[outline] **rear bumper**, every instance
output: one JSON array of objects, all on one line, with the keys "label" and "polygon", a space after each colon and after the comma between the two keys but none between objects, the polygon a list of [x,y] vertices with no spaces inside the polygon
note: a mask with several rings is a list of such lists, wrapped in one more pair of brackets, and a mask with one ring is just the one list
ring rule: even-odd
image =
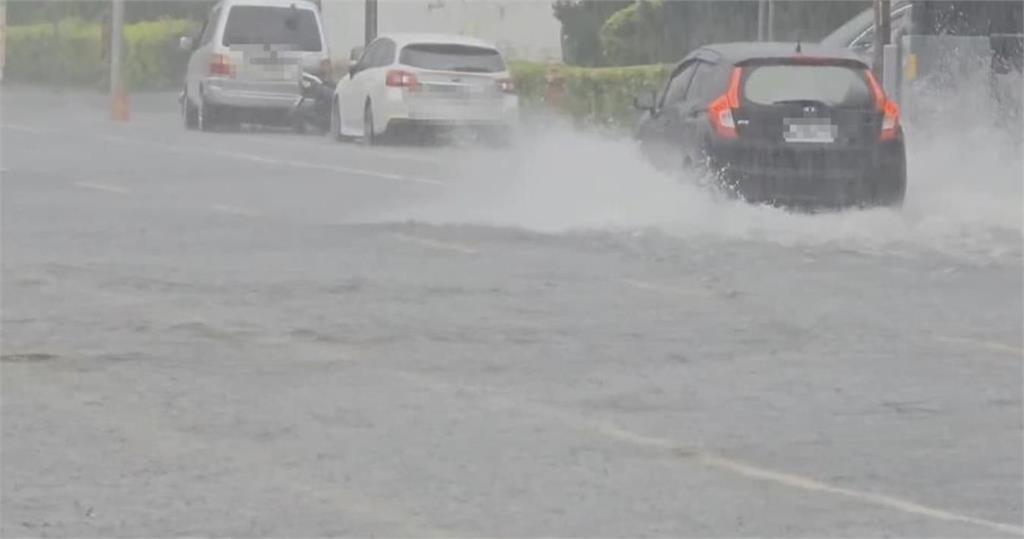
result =
[{"label": "rear bumper", "polygon": [[301,97],[298,82],[249,82],[215,78],[205,79],[203,86],[203,97],[206,102],[213,105],[236,108],[253,109],[289,109],[295,105]]},{"label": "rear bumper", "polygon": [[712,148],[710,153],[714,168],[719,171],[724,187],[750,202],[787,206],[812,207],[845,207],[883,202],[896,198],[902,198],[906,180],[905,146],[901,139],[861,148],[840,148],[818,147],[795,148],[791,146],[757,146],[725,143]]},{"label": "rear bumper", "polygon": [[467,103],[456,100],[438,99],[425,99],[411,98],[400,91],[388,96],[386,109],[388,113],[386,119],[389,130],[392,126],[439,127],[513,127],[518,125],[519,119],[518,97],[514,96],[506,96],[496,99],[490,99]]}]

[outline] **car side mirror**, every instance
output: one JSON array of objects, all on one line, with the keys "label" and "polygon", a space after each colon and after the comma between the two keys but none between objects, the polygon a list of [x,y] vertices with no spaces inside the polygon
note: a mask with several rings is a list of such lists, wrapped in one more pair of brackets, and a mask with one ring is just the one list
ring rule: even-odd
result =
[{"label": "car side mirror", "polygon": [[192,37],[186,36],[181,36],[179,40],[179,48],[184,51],[189,51],[193,50],[195,43]]},{"label": "car side mirror", "polygon": [[654,112],[656,106],[655,91],[650,91],[634,97],[633,104],[634,108],[643,111]]},{"label": "car side mirror", "polygon": [[363,54],[364,48],[363,46],[358,46],[351,49],[349,58],[350,64],[356,64]]}]

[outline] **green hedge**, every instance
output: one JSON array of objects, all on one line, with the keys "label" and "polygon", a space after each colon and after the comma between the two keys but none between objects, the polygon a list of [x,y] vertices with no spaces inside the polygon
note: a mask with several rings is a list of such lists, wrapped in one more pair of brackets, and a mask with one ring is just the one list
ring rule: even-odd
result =
[{"label": "green hedge", "polygon": [[[100,25],[70,18],[56,24],[47,23],[21,26],[11,26],[7,28],[5,80],[15,82],[106,87],[109,71],[109,57]],[[196,23],[184,20],[162,20],[132,24],[125,27],[125,83],[129,89],[163,89],[177,87],[181,82],[188,55],[177,48],[178,37],[196,32]]]},{"label": "green hedge", "polygon": [[646,90],[656,89],[660,90],[671,71],[671,65],[655,65],[603,68],[586,68],[566,66],[554,66],[553,70],[562,81],[561,102],[547,103],[548,87],[547,79],[550,67],[540,64],[514,62],[510,68],[517,82],[522,103],[531,108],[550,106],[566,114],[579,124],[590,126],[616,126],[631,125],[638,115],[632,104],[633,98]]}]

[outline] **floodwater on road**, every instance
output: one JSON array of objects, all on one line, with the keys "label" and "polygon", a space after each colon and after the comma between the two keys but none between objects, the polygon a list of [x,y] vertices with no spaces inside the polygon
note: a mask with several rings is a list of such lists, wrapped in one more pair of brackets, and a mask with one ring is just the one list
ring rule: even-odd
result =
[{"label": "floodwater on road", "polygon": [[278,132],[204,133],[184,131],[169,94],[135,96],[132,122],[114,125],[95,96],[5,88],[2,97],[2,460],[3,536],[216,535],[269,536],[980,536],[1024,534],[1022,411],[1022,236],[1021,149],[977,126],[910,131],[909,191],[905,208],[797,214],[719,199],[690,181],[655,173],[626,141],[552,125],[527,132],[512,149],[367,147]]}]

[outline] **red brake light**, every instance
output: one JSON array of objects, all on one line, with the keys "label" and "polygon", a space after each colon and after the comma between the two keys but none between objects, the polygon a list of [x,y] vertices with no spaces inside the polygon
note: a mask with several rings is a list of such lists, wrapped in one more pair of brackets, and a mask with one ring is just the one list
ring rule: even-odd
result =
[{"label": "red brake light", "polygon": [[216,75],[228,77],[234,77],[235,73],[234,66],[231,64],[230,59],[227,55],[219,54],[215,54],[210,61],[209,72],[212,75]]},{"label": "red brake light", "polygon": [[418,79],[415,74],[400,70],[392,70],[387,72],[386,77],[386,85],[390,87],[402,87],[407,88],[411,91],[417,91],[420,86]]},{"label": "red brake light", "polygon": [[516,89],[515,82],[511,79],[502,79],[498,81],[498,85],[500,89],[503,93],[512,94],[516,94]]},{"label": "red brake light", "polygon": [[734,111],[739,108],[740,94],[740,82],[742,74],[742,68],[737,67],[733,70],[727,92],[712,102],[708,109],[709,120],[716,132],[721,138],[730,139],[738,138],[734,116]]},{"label": "red brake light", "polygon": [[882,127],[880,135],[880,140],[884,141],[889,140],[894,140],[898,138],[900,123],[900,110],[898,105],[894,101],[886,100],[884,107]]},{"label": "red brake light", "polygon": [[871,71],[867,70],[866,75],[874,95],[877,109],[883,113],[882,127],[880,134],[880,140],[884,141],[897,139],[900,128],[900,110],[898,104],[888,99],[885,95],[884,91]]}]

